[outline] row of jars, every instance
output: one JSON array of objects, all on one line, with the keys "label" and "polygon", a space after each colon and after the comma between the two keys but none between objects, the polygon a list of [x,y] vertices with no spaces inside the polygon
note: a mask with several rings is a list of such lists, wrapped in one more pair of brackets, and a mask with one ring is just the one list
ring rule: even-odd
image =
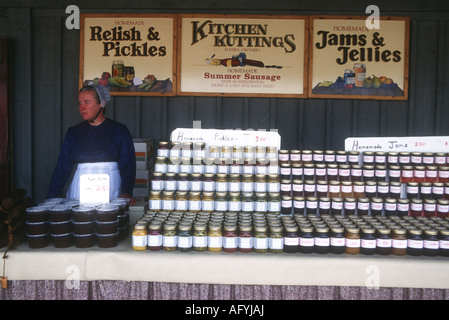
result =
[{"label": "row of jars", "polygon": [[280,180],[280,191],[281,195],[294,196],[342,197],[353,197],[357,198],[366,197],[370,198],[377,197],[384,199],[389,198],[405,198],[409,199],[416,198],[425,199],[429,198],[436,199],[449,199],[449,183],[433,182],[435,183],[425,182],[411,182],[404,184],[395,181],[391,182],[382,181],[378,182],[372,181],[344,181],[288,180]]},{"label": "row of jars", "polygon": [[341,197],[291,196],[282,195],[278,193],[202,192],[191,192],[153,191],[150,196],[149,203],[149,210],[154,211],[160,210],[170,212],[174,211],[181,212],[185,211],[194,212],[224,212],[228,211],[252,213],[256,212],[263,213],[278,213],[285,215],[303,214],[332,215],[347,215],[396,216],[424,216],[429,217],[434,216],[445,217],[449,215],[449,199],[426,199],[382,198],[378,197],[368,198]]},{"label": "row of jars", "polygon": [[273,146],[232,146],[212,145],[208,146],[203,142],[176,142],[160,141],[158,145],[157,157],[172,158],[190,158],[203,159],[210,158],[214,159],[223,158],[234,158],[241,159],[245,158],[252,159],[258,159],[262,158],[267,159],[277,159],[278,155],[277,147]]},{"label": "row of jars", "polygon": [[305,164],[299,163],[295,164],[289,163],[280,163],[279,173],[283,179],[295,179],[331,181],[335,180],[340,181],[396,181],[404,183],[411,181],[420,182],[449,182],[449,166],[400,166],[396,165],[392,166],[379,165],[339,164],[317,164],[311,163]]},{"label": "row of jars", "polygon": [[229,212],[221,213],[188,213],[148,212],[136,222],[132,236],[132,247],[136,250],[194,251],[231,252],[283,253],[313,253],[381,254],[412,255],[449,256],[449,220],[440,218],[433,218],[391,217],[323,216],[309,215],[281,216],[277,214],[253,214]]},{"label": "row of jars", "polygon": [[351,164],[374,165],[394,166],[417,165],[429,165],[444,166],[449,165],[449,153],[441,152],[404,152],[366,151],[362,152],[356,151],[313,150],[286,150],[282,149],[278,151],[278,158],[280,163],[284,163],[323,164]]}]

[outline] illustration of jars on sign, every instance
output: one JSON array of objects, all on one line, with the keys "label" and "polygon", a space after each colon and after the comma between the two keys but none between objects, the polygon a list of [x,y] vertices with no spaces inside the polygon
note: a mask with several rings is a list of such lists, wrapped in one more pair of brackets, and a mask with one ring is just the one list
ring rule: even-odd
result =
[{"label": "illustration of jars on sign", "polygon": [[363,87],[363,80],[365,79],[366,75],[366,68],[365,64],[360,63],[356,63],[354,64],[355,82],[355,86],[358,87]]}]

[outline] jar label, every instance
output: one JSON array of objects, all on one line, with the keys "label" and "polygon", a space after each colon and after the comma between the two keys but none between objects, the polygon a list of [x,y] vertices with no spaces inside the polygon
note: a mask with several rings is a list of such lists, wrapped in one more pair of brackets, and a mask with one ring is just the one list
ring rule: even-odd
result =
[{"label": "jar label", "polygon": [[174,208],[174,200],[162,200],[162,210],[173,210]]},{"label": "jar label", "polygon": [[206,165],[204,168],[204,172],[207,174],[216,174],[217,170],[215,165]]},{"label": "jar label", "polygon": [[215,201],[215,210],[220,211],[227,211],[228,205],[227,201]]},{"label": "jar label", "polygon": [[162,245],[165,247],[176,247],[177,245],[177,236],[163,236],[162,239]]},{"label": "jar label", "polygon": [[214,210],[214,201],[212,200],[203,200],[202,203],[202,210],[205,211],[210,211]]},{"label": "jar label", "polygon": [[216,182],[216,191],[221,192],[227,192],[228,190],[228,183],[226,182]]},{"label": "jar label", "polygon": [[175,210],[182,211],[183,211],[187,210],[188,206],[188,201],[186,200],[176,200],[175,203]]},{"label": "jar label", "polygon": [[190,200],[189,203],[189,210],[196,211],[201,209],[201,201],[199,200]]},{"label": "jar label", "polygon": [[300,237],[299,240],[299,245],[305,247],[313,247],[315,244],[314,238],[308,238]]},{"label": "jar label", "polygon": [[223,237],[223,248],[230,249],[232,249],[237,248],[237,237]]},{"label": "jar label", "polygon": [[147,245],[147,238],[149,238],[145,235],[142,235],[138,236],[134,235],[132,237],[132,247],[146,247]]},{"label": "jar label", "polygon": [[220,236],[208,236],[208,247],[211,248],[221,248],[222,246],[222,237]]},{"label": "jar label", "polygon": [[248,249],[253,248],[253,237],[239,237],[239,248]]},{"label": "jar label", "polygon": [[163,190],[164,185],[164,181],[152,180],[151,184],[152,186],[152,190],[156,191],[160,191]]},{"label": "jar label", "polygon": [[177,190],[180,191],[188,191],[189,189],[189,182],[187,181],[177,181]]},{"label": "jar label", "polygon": [[255,237],[254,240],[254,249],[268,249],[268,239],[267,237],[261,238]]},{"label": "jar label", "polygon": [[392,242],[392,247],[395,248],[399,249],[403,249],[407,248],[407,240],[404,239],[404,240],[393,239]]},{"label": "jar label", "polygon": [[345,209],[350,210],[354,210],[356,207],[356,202],[345,202],[344,207]]},{"label": "jar label", "polygon": [[359,239],[354,239],[346,238],[345,241],[345,246],[351,248],[359,248],[361,244],[361,240]]},{"label": "jar label", "polygon": [[213,181],[207,181],[203,182],[203,190],[206,191],[211,192],[215,191],[215,182]]},{"label": "jar label", "polygon": [[268,192],[275,193],[280,191],[280,184],[276,182],[272,183],[268,183]]},{"label": "jar label", "polygon": [[374,202],[371,203],[371,208],[374,210],[382,210],[383,204],[384,203],[378,202],[380,203]]},{"label": "jar label", "polygon": [[292,161],[301,161],[301,155],[297,153],[294,153],[290,155],[291,162]]},{"label": "jar label", "polygon": [[340,247],[346,246],[345,245],[345,238],[341,237],[331,237],[330,244],[331,242],[331,246]]},{"label": "jar label", "polygon": [[180,248],[191,248],[193,243],[192,240],[192,236],[178,236],[178,241],[177,246]]},{"label": "jar label", "polygon": [[166,173],[167,169],[167,164],[160,164],[156,163],[155,166],[155,172],[164,173]]},{"label": "jar label", "polygon": [[167,172],[170,173],[179,173],[179,165],[175,164],[169,164],[167,167]]},{"label": "jar label", "polygon": [[255,211],[254,210],[254,206],[255,208],[254,202],[243,202],[242,205],[242,211],[247,212]]},{"label": "jar label", "polygon": [[269,238],[269,242],[268,244],[270,249],[283,249],[283,238]]},{"label": "jar label", "polygon": [[440,213],[449,213],[449,205],[437,204],[437,211]]},{"label": "jar label", "polygon": [[[293,184],[292,189],[294,190],[292,191],[299,192],[303,192],[304,190],[304,185],[302,184]],[[291,190],[286,190],[289,191]]]},{"label": "jar label", "polygon": [[148,235],[147,239],[147,243],[149,247],[157,247],[162,245],[162,235]]},{"label": "jar label", "polygon": [[268,204],[268,211],[273,212],[279,212],[281,209],[281,205],[279,201],[270,201]]},{"label": "jar label", "polygon": [[273,165],[269,165],[267,170],[267,174],[271,175],[272,174],[279,174],[280,172],[279,166]]},{"label": "jar label", "polygon": [[268,206],[267,202],[256,202],[255,205],[255,211],[264,212],[268,211],[267,210],[267,206]]},{"label": "jar label", "polygon": [[376,242],[376,244],[378,247],[385,248],[390,248],[392,245],[392,240],[390,239],[382,239],[378,238]]},{"label": "jar label", "polygon": [[168,180],[170,181],[165,181],[165,190],[172,191],[176,190],[176,181],[172,180],[174,181]]},{"label": "jar label", "polygon": [[239,182],[229,182],[229,191],[232,192],[240,192],[241,190],[241,183]]},{"label": "jar label", "polygon": [[368,210],[369,208],[369,202],[358,202],[357,208],[360,210]]},{"label": "jar label", "polygon": [[193,246],[199,248],[207,247],[207,236],[193,236]]},{"label": "jar label", "polygon": [[168,157],[169,155],[169,150],[167,149],[158,149],[157,156],[160,157]]},{"label": "jar label", "polygon": [[317,246],[330,246],[330,238],[322,237],[315,237],[314,245],[315,244]]},{"label": "jar label", "polygon": [[253,192],[254,190],[254,183],[252,182],[242,182],[242,191],[245,192]]},{"label": "jar label", "polygon": [[240,211],[241,209],[241,202],[237,201],[230,201],[229,204],[229,210],[232,211]]},{"label": "jar label", "polygon": [[439,249],[439,241],[437,240],[424,240],[423,243],[423,247],[427,249]]},{"label": "jar label", "polygon": [[160,210],[161,208],[161,200],[149,200],[149,209],[152,210]]},{"label": "jar label", "polygon": [[374,239],[361,239],[361,247],[363,248],[372,249],[376,248],[376,240]]},{"label": "jar label", "polygon": [[412,178],[413,176],[413,171],[411,170],[402,170],[402,176],[406,178]]},{"label": "jar label", "polygon": [[449,240],[439,240],[439,248],[442,249],[449,249]]},{"label": "jar label", "polygon": [[291,246],[298,246],[300,241],[299,238],[300,237],[284,237],[284,242],[283,240],[284,245]]},{"label": "jar label", "polygon": [[255,192],[260,192],[262,193],[267,191],[267,183],[263,182],[256,182],[255,185]]},{"label": "jar label", "polygon": [[301,209],[305,208],[305,201],[300,201],[294,200],[293,202],[294,208]]},{"label": "jar label", "polygon": [[408,239],[407,241],[407,245],[409,248],[418,249],[422,249],[423,247],[423,240],[418,240]]}]

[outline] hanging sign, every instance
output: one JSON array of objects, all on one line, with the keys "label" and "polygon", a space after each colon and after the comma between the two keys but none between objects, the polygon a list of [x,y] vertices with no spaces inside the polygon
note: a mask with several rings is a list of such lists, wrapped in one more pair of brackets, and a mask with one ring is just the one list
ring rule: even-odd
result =
[{"label": "hanging sign", "polygon": [[178,22],[179,37],[178,72],[178,95],[264,96],[305,97],[307,93],[306,89],[307,33],[307,18],[299,16],[250,16],[228,15],[179,15]]},{"label": "hanging sign", "polygon": [[176,63],[176,15],[138,14],[127,15],[123,14],[81,14],[80,43],[80,74],[79,83],[80,87],[84,84],[99,84],[108,86],[112,95],[174,95],[176,91],[175,67]]},{"label": "hanging sign", "polygon": [[366,17],[312,16],[310,22],[310,35],[309,52],[310,58],[308,86],[309,97],[326,98],[406,100],[408,96],[408,61],[409,39],[409,19],[400,17],[380,17],[380,29],[369,29],[366,25]]},{"label": "hanging sign", "polygon": [[80,203],[108,203],[110,199],[110,178],[108,174],[82,174],[80,177]]},{"label": "hanging sign", "polygon": [[363,152],[367,151],[402,152],[449,152],[449,136],[410,136],[406,137],[350,137],[345,140],[345,151],[356,151]]}]

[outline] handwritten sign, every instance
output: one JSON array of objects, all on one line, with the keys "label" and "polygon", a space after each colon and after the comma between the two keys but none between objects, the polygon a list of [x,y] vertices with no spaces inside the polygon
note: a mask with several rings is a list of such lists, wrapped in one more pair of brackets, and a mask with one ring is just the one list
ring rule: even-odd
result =
[{"label": "handwritten sign", "polygon": [[110,183],[109,185],[110,179],[109,175],[105,174],[82,174],[80,178],[80,203],[108,203],[110,199],[109,200]]},{"label": "handwritten sign", "polygon": [[276,131],[264,131],[242,130],[229,130],[207,129],[176,128],[171,134],[171,141],[184,142],[205,142],[207,146],[213,145],[228,146],[274,146],[280,149],[281,142],[279,133]]},{"label": "handwritten sign", "polygon": [[412,136],[408,137],[387,137],[353,138],[353,137],[345,139],[345,151],[357,151],[361,152],[370,151],[377,152],[375,151],[394,152],[449,152],[449,136]]}]

